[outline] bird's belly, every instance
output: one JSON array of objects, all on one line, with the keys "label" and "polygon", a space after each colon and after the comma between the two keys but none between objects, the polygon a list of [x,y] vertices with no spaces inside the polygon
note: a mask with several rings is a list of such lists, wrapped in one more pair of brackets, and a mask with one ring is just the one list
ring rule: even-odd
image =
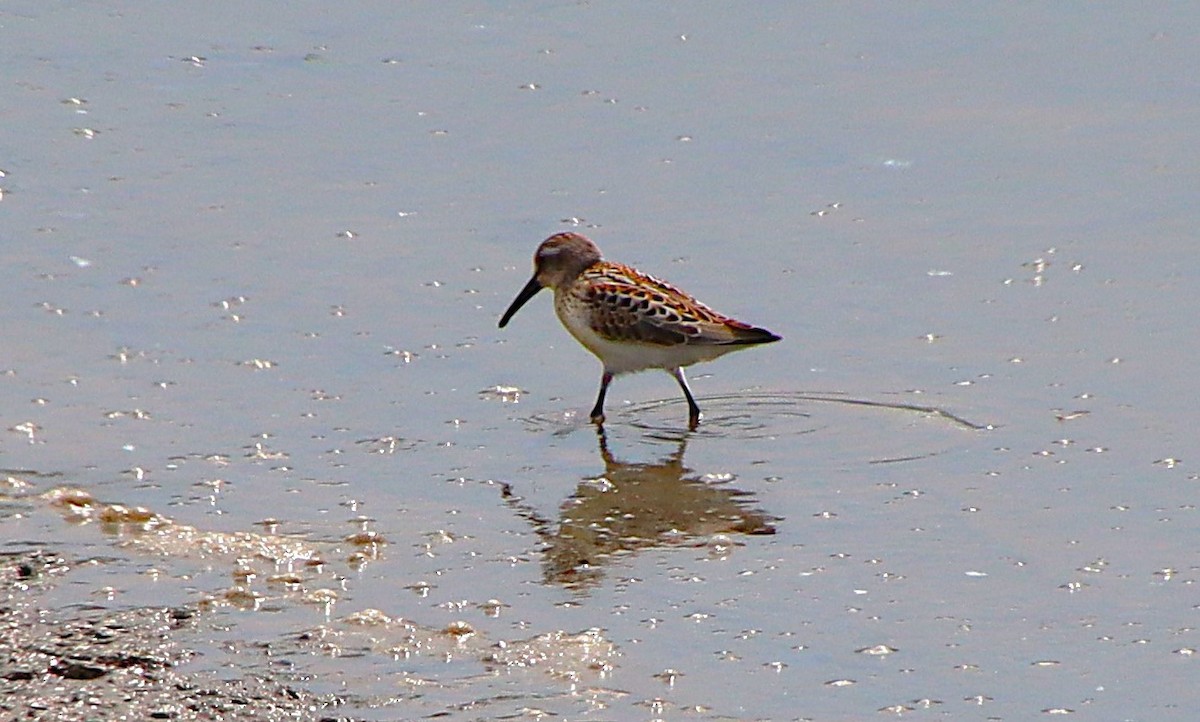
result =
[{"label": "bird's belly", "polygon": [[596,333],[586,321],[571,313],[558,312],[560,319],[566,328],[577,341],[600,359],[606,370],[615,374],[629,373],[649,369],[672,369],[714,359],[736,348],[727,346],[676,344],[672,345],[656,344],[633,341],[619,341],[603,337]]}]

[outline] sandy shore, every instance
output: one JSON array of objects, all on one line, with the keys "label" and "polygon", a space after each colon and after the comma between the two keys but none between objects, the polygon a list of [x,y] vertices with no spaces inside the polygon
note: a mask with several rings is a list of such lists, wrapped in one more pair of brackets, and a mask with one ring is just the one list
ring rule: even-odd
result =
[{"label": "sandy shore", "polygon": [[131,719],[198,720],[232,719],[256,721],[341,719],[332,710],[337,700],[322,699],[269,678],[251,674],[232,679],[187,673],[187,662],[192,654],[180,640],[195,626],[196,611],[187,607],[115,609],[97,605],[84,608],[43,609],[44,593],[70,575],[72,562],[48,549],[0,554],[0,718],[15,720],[127,720]]}]

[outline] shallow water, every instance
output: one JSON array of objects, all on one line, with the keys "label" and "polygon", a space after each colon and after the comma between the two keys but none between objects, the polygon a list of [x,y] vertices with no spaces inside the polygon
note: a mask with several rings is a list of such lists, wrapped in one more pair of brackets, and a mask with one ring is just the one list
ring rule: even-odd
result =
[{"label": "shallow water", "polygon": [[[0,468],[31,485],[0,497],[0,528],[11,546],[45,545],[86,560],[56,592],[59,604],[201,604],[210,609],[194,666],[268,670],[348,701],[341,713],[371,719],[496,717],[537,708],[565,716],[844,719],[911,709],[950,718],[1024,719],[1063,710],[1100,719],[1187,719],[1195,704],[1195,411],[1196,159],[1198,14],[1190,9],[839,4],[821,7],[609,4],[419,7],[391,3],[142,5],[10,2],[0,12],[4,64],[0,272],[9,302],[0,306]],[[616,381],[603,439],[586,421],[600,369],[558,326],[546,298],[536,298],[501,332],[496,320],[527,278],[536,243],[563,227],[587,232],[610,257],[672,281],[719,309],[782,334],[784,341],[693,369],[690,378],[708,421],[690,435],[674,381],[655,372]],[[74,517],[36,495],[61,486],[81,487],[101,502],[143,507],[197,533],[276,533],[311,546],[319,567],[248,550],[172,546],[141,526]],[[366,632],[351,616],[373,608],[403,622]]]}]

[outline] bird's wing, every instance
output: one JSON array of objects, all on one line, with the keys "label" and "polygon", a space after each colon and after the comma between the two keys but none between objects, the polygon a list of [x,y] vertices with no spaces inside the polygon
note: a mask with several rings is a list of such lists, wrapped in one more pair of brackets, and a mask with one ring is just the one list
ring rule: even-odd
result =
[{"label": "bird's wing", "polygon": [[606,263],[601,268],[589,269],[585,274],[586,302],[592,307],[591,326],[598,335],[616,341],[629,341],[660,345],[711,345],[761,343],[770,340],[761,334],[774,335],[720,314],[674,286],[625,266]]}]

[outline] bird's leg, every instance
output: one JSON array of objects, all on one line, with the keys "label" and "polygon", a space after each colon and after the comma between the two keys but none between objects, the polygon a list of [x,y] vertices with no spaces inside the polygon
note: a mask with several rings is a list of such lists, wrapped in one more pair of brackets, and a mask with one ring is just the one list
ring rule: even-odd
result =
[{"label": "bird's leg", "polygon": [[692,394],[689,387],[682,366],[672,370],[671,372],[679,384],[687,400],[689,411],[689,430],[695,430],[699,423],[701,416],[701,411]]},{"label": "bird's leg", "polygon": [[603,409],[607,390],[609,385],[613,379],[613,374],[606,369],[602,376],[601,384],[596,402],[591,412],[590,417],[592,422],[598,424],[603,424],[605,419]]}]

